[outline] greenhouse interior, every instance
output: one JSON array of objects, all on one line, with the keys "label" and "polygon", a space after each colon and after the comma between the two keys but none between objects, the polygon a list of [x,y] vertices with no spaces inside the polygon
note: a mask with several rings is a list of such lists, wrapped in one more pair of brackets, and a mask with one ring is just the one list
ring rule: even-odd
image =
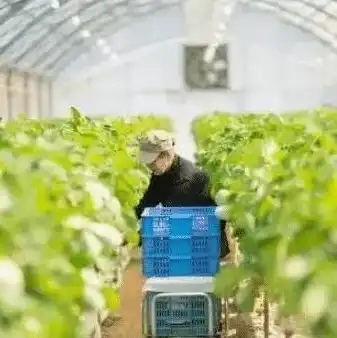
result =
[{"label": "greenhouse interior", "polygon": [[[0,214],[0,338],[153,338],[157,337],[306,338],[337,338],[337,227],[337,20],[337,0],[0,0]],[[204,222],[209,227],[207,234],[195,232],[193,222]],[[180,217],[191,233],[173,228]],[[156,227],[173,227],[157,236]],[[204,207],[214,207],[212,217]],[[222,257],[222,245],[229,251]],[[153,211],[159,204],[164,211]],[[211,235],[214,224],[220,224]]]}]

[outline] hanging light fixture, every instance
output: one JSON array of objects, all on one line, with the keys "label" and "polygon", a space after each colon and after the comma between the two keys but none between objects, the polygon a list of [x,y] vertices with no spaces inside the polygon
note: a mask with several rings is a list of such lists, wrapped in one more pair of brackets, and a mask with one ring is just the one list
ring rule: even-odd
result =
[{"label": "hanging light fixture", "polygon": [[98,45],[96,46],[103,47],[101,46],[105,45],[105,40],[103,39],[97,39],[96,44]]},{"label": "hanging light fixture", "polygon": [[55,9],[56,9],[60,8],[60,4],[58,0],[51,0],[51,7]]},{"label": "hanging light fixture", "polygon": [[78,26],[80,25],[81,21],[78,15],[76,15],[71,18],[73,25]]},{"label": "hanging light fixture", "polygon": [[81,33],[84,38],[87,38],[91,36],[91,35],[90,31],[86,30],[83,30]]},{"label": "hanging light fixture", "polygon": [[228,32],[227,26],[229,19],[233,12],[237,3],[237,0],[219,0],[215,5],[215,14],[214,12],[215,20],[214,25],[215,27],[213,37],[213,41],[209,45],[205,52],[204,59],[205,63],[211,63],[215,56],[216,51],[219,45],[225,41],[226,35]]}]

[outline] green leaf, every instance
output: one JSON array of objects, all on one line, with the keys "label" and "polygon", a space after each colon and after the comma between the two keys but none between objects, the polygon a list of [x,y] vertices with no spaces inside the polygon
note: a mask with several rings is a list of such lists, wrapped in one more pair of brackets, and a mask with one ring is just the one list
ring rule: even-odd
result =
[{"label": "green leaf", "polygon": [[[239,238],[239,247],[243,257],[240,268],[250,272],[246,277],[250,280],[259,280],[257,284],[263,284],[272,299],[279,303],[283,313],[295,315],[307,319],[306,325],[310,334],[315,337],[335,337],[337,333],[335,310],[337,295],[334,272],[337,266],[337,232],[336,228],[337,200],[336,152],[337,148],[337,109],[319,108],[308,111],[302,111],[278,115],[270,113],[239,114],[219,113],[197,117],[193,122],[192,129],[197,147],[196,160],[210,176],[211,190],[214,196],[222,188],[231,193],[223,204],[230,212],[230,220],[235,233],[242,229]],[[223,272],[216,279],[217,290],[228,295],[235,292],[245,310],[251,311],[253,303],[252,293],[255,287],[250,284],[244,289],[238,287],[242,280],[235,269],[227,273]],[[289,271],[291,267],[298,271]],[[312,299],[317,300],[317,307]]]},{"label": "green leaf", "polygon": [[110,311],[113,311],[120,308],[120,299],[118,294],[115,290],[110,287],[106,287],[104,288],[103,288],[102,292],[104,296],[106,301],[107,307]]},{"label": "green leaf", "polygon": [[231,266],[232,265],[228,265],[221,268],[220,273],[219,273],[215,282],[215,290],[216,294],[227,297],[229,297],[238,286],[240,282],[242,282],[248,276],[247,272],[243,268]]},{"label": "green leaf", "polygon": [[0,335],[9,338],[75,338],[82,314],[93,308],[115,307],[118,303],[118,290],[103,288],[97,274],[88,276],[95,263],[105,260],[117,259],[125,269],[128,261],[120,251],[121,239],[126,236],[136,242],[137,235],[136,231],[137,223],[133,210],[146,188],[148,172],[135,160],[137,137],[150,128],[171,127],[171,122],[167,117],[143,116],[130,119],[113,118],[98,121],[85,117],[76,108],[70,107],[70,119],[42,121],[30,120],[24,116],[1,125],[0,150],[0,284],[4,295],[0,299]]}]

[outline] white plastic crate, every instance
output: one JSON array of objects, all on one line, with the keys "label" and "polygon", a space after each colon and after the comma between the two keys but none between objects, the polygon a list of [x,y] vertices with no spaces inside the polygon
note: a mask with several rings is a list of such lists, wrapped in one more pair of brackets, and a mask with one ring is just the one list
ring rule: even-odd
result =
[{"label": "white plastic crate", "polygon": [[214,277],[169,277],[167,278],[151,278],[146,281],[143,287],[143,300],[142,304],[143,324],[143,334],[155,337],[157,333],[158,336],[173,337],[181,336],[188,337],[203,336],[212,337],[216,336],[221,329],[221,301],[213,294],[214,286]]},{"label": "white plastic crate", "polygon": [[146,280],[143,286],[143,293],[150,291],[155,292],[199,292],[210,293],[214,291],[214,287],[215,277],[170,277],[164,278],[154,277]]}]

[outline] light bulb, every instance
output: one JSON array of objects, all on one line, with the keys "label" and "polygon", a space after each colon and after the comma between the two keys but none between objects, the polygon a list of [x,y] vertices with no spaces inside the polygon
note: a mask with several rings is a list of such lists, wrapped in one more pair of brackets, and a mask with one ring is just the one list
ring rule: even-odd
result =
[{"label": "light bulb", "polygon": [[86,38],[90,37],[91,34],[90,33],[88,30],[84,30],[82,31],[82,35],[85,39]]},{"label": "light bulb", "polygon": [[51,3],[51,7],[55,9],[60,8],[60,4],[58,0],[52,0]]},{"label": "light bulb", "polygon": [[75,15],[77,16],[73,16],[71,19],[73,24],[76,26],[80,25],[80,20],[79,16]]},{"label": "light bulb", "polygon": [[103,39],[98,39],[96,42],[97,46],[103,46],[105,44],[105,40]]}]

